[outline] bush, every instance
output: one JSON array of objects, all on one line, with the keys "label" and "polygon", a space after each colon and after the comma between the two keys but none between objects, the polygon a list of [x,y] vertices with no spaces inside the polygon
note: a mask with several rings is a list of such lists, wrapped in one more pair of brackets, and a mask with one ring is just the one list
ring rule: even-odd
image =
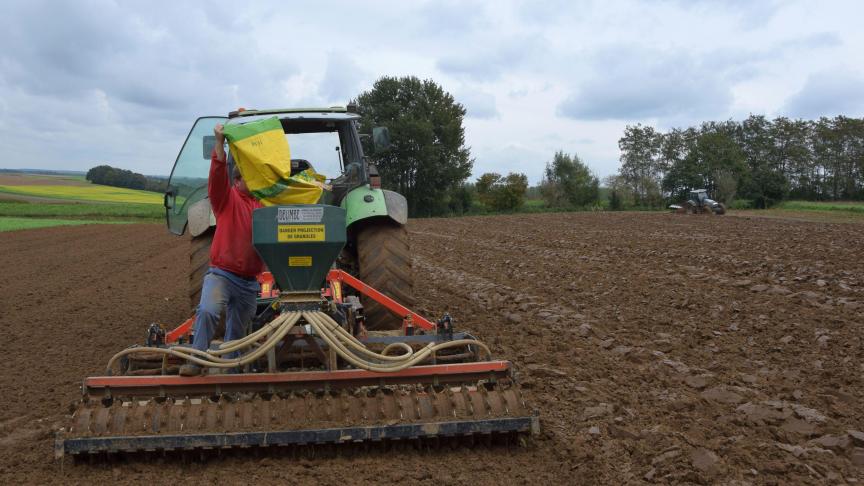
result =
[{"label": "bush", "polygon": [[139,190],[144,190],[152,192],[164,192],[167,187],[167,180],[160,178],[151,178],[128,170],[116,168],[106,165],[101,165],[91,168],[86,174],[85,179],[95,184]]},{"label": "bush", "polygon": [[727,209],[754,209],[753,201],[748,199],[734,199],[731,203],[727,205]]},{"label": "bush", "polygon": [[478,198],[483,204],[496,211],[512,211],[518,209],[524,204],[525,194],[528,188],[527,176],[523,174],[511,173],[504,177],[496,173],[485,173],[479,177],[475,185]]}]

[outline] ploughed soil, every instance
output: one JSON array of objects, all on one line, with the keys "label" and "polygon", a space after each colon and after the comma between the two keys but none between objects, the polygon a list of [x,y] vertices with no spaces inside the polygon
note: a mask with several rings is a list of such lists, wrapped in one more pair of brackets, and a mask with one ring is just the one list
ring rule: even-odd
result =
[{"label": "ploughed soil", "polygon": [[83,376],[99,374],[112,353],[142,340],[149,322],[178,323],[187,317],[186,283],[187,239],[171,237],[161,225],[82,226],[43,229],[0,234],[0,318],[6,362],[0,373],[0,483],[206,482],[311,483],[533,484],[592,483],[864,483],[864,225],[815,223],[777,219],[622,213],[572,213],[410,221],[419,309],[435,318],[449,311],[460,328],[477,334],[500,357],[514,361],[528,401],[541,412],[542,433],[525,447],[461,447],[430,451],[400,450],[331,458],[293,458],[266,455],[212,458],[205,464],[168,461],[62,465],[52,458],[53,432],[64,425]]},{"label": "ploughed soil", "polygon": [[22,186],[33,185],[65,185],[72,186],[89,185],[89,183],[71,178],[67,176],[41,175],[36,175],[12,173],[0,173],[0,185]]}]

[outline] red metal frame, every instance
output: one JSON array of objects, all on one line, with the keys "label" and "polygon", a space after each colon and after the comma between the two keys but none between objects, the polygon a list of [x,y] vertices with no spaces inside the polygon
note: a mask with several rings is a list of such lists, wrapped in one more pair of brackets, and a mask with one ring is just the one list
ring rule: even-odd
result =
[{"label": "red metal frame", "polygon": [[[414,312],[355,277],[341,270],[331,268],[326,277],[328,285],[322,292],[323,296],[332,297],[338,302],[342,302],[342,284],[347,285],[364,295],[374,300],[407,322],[428,331],[436,329],[436,325],[422,316]],[[188,334],[192,329],[195,319],[195,314],[177,327],[166,334],[166,344],[175,343],[179,338]],[[270,272],[262,272],[257,278],[262,287],[262,297],[278,297],[278,292],[273,290],[274,280]],[[265,285],[267,289],[267,295],[264,294]]]},{"label": "red metal frame", "polygon": [[165,396],[181,396],[185,394],[210,393],[217,391],[269,391],[325,387],[333,389],[341,389],[382,384],[421,383],[437,384],[471,382],[481,379],[506,379],[510,377],[511,363],[507,360],[415,366],[400,371],[383,373],[357,369],[328,371],[302,371],[279,373],[220,374],[191,377],[172,375],[138,376],[101,376],[85,378],[83,390],[90,396],[150,396],[155,389]]},{"label": "red metal frame", "polygon": [[193,316],[188,319],[181,324],[177,327],[167,333],[165,339],[166,343],[173,343],[177,341],[180,337],[184,336],[190,332],[194,324],[195,318],[194,313]]},{"label": "red metal frame", "polygon": [[395,314],[404,319],[410,318],[414,325],[426,330],[432,330],[436,328],[436,325],[425,318],[407,308],[363,282],[357,278],[341,270],[335,269],[331,269],[327,276],[327,282],[338,282],[343,283],[353,288],[362,294],[374,300],[382,305]]},{"label": "red metal frame", "polygon": [[185,377],[176,375],[130,376],[99,376],[85,378],[84,385],[89,388],[120,386],[149,386],[154,387],[176,385],[205,384],[221,385],[235,383],[262,383],[285,382],[328,381],[334,382],[373,378],[377,379],[385,376],[395,378],[410,378],[419,376],[464,374],[469,373],[507,371],[511,366],[510,361],[484,361],[476,362],[415,366],[398,371],[383,373],[356,369],[329,371],[294,371],[286,373],[251,373],[206,375],[194,377]]}]

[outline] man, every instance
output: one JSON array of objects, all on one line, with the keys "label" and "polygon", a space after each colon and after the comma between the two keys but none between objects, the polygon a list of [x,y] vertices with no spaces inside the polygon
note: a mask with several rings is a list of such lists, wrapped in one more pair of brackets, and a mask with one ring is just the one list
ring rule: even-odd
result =
[{"label": "man", "polygon": [[[252,244],[252,211],[263,206],[250,193],[235,167],[233,178],[229,177],[224,146],[223,124],[219,124],[214,127],[216,143],[212,154],[208,185],[208,193],[217,224],[210,251],[210,268],[204,278],[200,302],[197,310],[192,347],[201,350],[208,350],[221,314],[224,310],[226,319],[225,342],[243,337],[246,326],[256,313],[256,300],[259,287],[256,277],[263,269],[263,264]],[[200,374],[203,368],[191,362],[180,367],[180,374],[184,376],[195,376]]]}]

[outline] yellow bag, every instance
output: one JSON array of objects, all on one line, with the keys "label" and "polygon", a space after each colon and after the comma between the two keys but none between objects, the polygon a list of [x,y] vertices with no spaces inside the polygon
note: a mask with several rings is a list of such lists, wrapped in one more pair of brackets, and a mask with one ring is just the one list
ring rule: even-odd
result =
[{"label": "yellow bag", "polygon": [[251,194],[265,206],[284,204],[314,204],[319,200],[324,186],[325,176],[318,174],[310,168],[291,176],[291,161],[290,148],[279,119],[275,117],[242,124],[230,124],[225,126],[223,132],[229,143],[229,148],[236,164]]}]

